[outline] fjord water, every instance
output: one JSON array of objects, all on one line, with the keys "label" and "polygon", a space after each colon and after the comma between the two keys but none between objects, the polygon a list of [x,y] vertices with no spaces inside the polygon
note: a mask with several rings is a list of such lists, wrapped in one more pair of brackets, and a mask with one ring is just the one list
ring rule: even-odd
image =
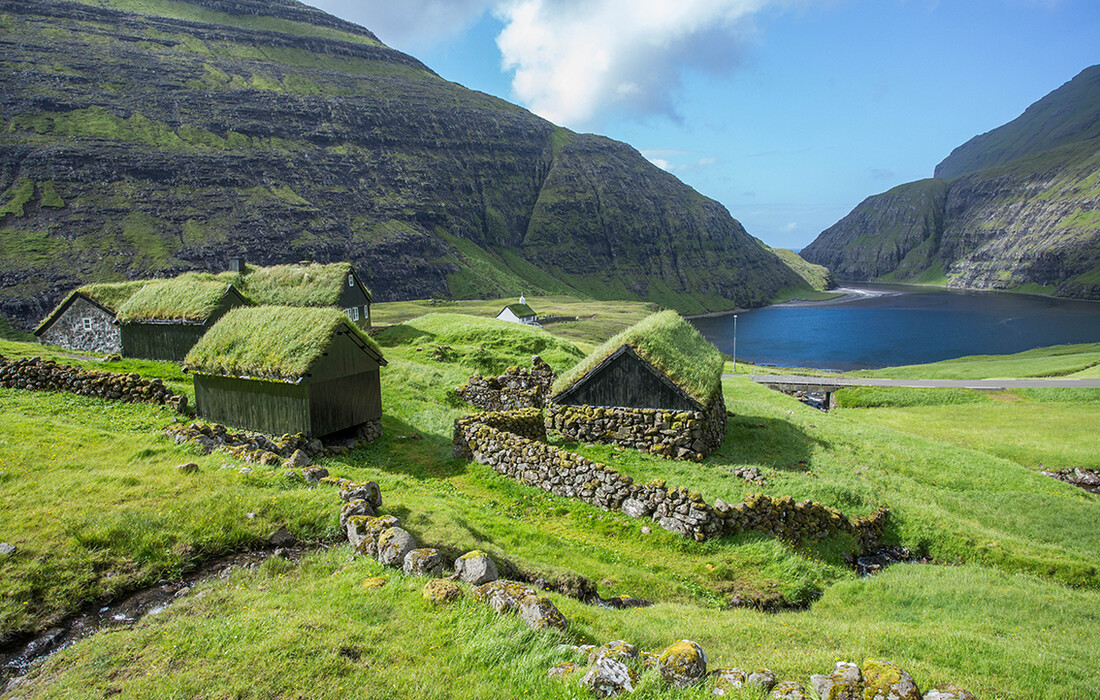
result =
[{"label": "fjord water", "polygon": [[[791,302],[737,314],[737,358],[758,364],[845,370],[926,363],[968,355],[1014,353],[1038,347],[1068,343],[1100,342],[1100,303],[1022,294],[953,290],[897,285],[846,285],[844,297],[824,302]],[[701,333],[726,354],[733,354],[734,316],[724,315],[691,320]]]}]

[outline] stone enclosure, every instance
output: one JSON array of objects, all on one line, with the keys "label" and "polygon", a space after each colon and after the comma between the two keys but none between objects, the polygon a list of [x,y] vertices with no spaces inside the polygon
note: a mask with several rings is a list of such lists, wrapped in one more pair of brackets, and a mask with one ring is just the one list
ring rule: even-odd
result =
[{"label": "stone enclosure", "polygon": [[173,394],[160,379],[147,380],[135,373],[119,373],[103,371],[90,371],[38,357],[9,360],[0,355],[0,387],[48,391],[62,391],[109,400],[128,402],[139,402],[168,405],[182,412],[186,410],[187,404],[186,396]]}]

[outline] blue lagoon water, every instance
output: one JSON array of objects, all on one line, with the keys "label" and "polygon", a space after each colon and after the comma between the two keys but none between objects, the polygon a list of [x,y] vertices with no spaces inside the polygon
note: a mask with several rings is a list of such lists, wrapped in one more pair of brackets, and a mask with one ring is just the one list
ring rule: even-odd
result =
[{"label": "blue lagoon water", "polygon": [[[759,364],[812,367],[844,370],[925,363],[968,355],[1013,353],[1044,346],[1068,343],[1100,342],[1100,302],[1071,301],[1034,295],[950,290],[899,285],[847,285],[845,297],[825,302],[795,302],[739,313],[737,320],[737,358]],[[733,354],[734,320],[732,314],[691,320],[701,333],[725,353]]]}]

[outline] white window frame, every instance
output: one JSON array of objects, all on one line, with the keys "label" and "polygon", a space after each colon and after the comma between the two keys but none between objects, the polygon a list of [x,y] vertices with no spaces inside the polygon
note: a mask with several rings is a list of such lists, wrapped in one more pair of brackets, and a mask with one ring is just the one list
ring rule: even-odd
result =
[{"label": "white window frame", "polygon": [[344,313],[352,320],[358,322],[360,314],[359,313],[359,306],[344,309]]},{"label": "white window frame", "polygon": [[354,275],[350,274],[348,276],[348,286],[353,288],[354,284]]},{"label": "white window frame", "polygon": [[88,317],[82,317],[82,330],[87,331],[91,331],[93,328],[92,318]]}]

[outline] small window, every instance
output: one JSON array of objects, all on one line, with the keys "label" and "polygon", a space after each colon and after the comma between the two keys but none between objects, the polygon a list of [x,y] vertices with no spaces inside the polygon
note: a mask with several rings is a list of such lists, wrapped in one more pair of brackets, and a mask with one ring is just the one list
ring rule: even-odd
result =
[{"label": "small window", "polygon": [[83,330],[88,331],[92,330],[92,319],[85,316],[82,320],[82,326]]},{"label": "small window", "polygon": [[359,307],[351,307],[344,310],[344,311],[349,318],[354,321],[359,321]]},{"label": "small window", "polygon": [[348,285],[349,287],[354,286],[354,277],[351,273],[348,276]]}]

